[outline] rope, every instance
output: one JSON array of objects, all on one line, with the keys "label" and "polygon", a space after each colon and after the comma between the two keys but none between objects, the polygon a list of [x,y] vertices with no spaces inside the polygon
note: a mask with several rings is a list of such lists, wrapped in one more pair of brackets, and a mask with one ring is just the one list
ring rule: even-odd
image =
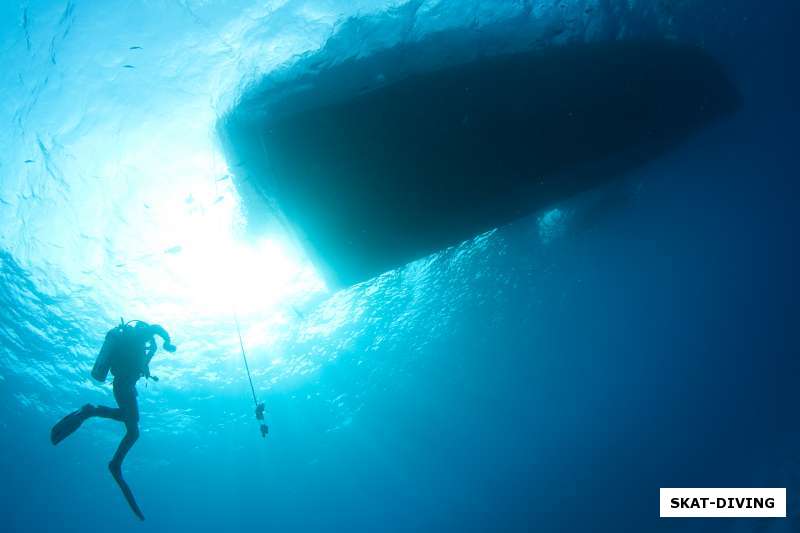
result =
[{"label": "rope", "polygon": [[258,408],[258,402],[255,391],[244,346],[243,343],[238,317],[234,314],[234,319],[236,324],[237,332],[239,340],[244,363],[246,370],[255,406]]},{"label": "rope", "polygon": [[259,422],[259,428],[263,439],[266,438],[269,430],[264,419],[264,414],[265,408],[263,403],[259,403],[256,395],[250,370],[242,338],[240,326],[237,315],[234,313],[234,318],[243,359],[255,407],[255,414],[256,418]]}]

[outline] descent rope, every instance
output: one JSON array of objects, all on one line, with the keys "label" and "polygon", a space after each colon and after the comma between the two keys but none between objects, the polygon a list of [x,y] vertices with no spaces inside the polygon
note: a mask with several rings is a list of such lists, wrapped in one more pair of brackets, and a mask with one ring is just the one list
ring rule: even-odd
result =
[{"label": "descent rope", "polygon": [[264,412],[265,408],[264,404],[259,402],[256,395],[243,341],[238,318],[234,313],[234,318],[235,322],[242,355],[246,371],[250,386],[255,408],[256,419],[260,422],[260,430],[263,438],[265,438],[268,433],[268,427],[264,422]]}]

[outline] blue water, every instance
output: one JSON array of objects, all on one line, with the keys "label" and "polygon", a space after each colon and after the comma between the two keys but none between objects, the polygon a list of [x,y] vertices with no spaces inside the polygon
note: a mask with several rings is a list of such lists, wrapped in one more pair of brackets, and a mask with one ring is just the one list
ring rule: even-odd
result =
[{"label": "blue water", "polygon": [[[3,531],[796,531],[800,496],[800,441],[796,409],[800,360],[798,288],[798,140],[797,3],[728,1],[395,2],[109,1],[33,1],[0,5],[0,144],[0,509]],[[504,20],[521,41],[548,43],[649,36],[700,43],[728,68],[742,91],[744,108],[624,180],[352,288],[335,293],[321,282],[303,254],[283,234],[251,235],[216,138],[215,123],[249,83],[338,37],[342,58],[453,27],[490,25]],[[121,316],[162,322],[180,348],[174,356],[159,352],[151,368],[161,381],[139,384],[142,435],[123,468],[148,520],[136,523],[105,467],[123,431],[121,424],[95,418],[55,449],[48,441],[49,428],[60,416],[86,402],[112,403],[110,386],[93,383],[88,373],[105,333]],[[788,487],[788,520],[658,520],[658,487]],[[236,335],[234,313],[241,322],[257,394],[267,405],[270,436],[261,440]]]}]

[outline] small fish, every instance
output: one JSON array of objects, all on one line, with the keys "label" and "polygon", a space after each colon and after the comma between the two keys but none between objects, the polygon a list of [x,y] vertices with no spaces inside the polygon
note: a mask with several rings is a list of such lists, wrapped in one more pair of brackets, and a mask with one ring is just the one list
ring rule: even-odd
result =
[{"label": "small fish", "polygon": [[164,251],[164,253],[171,254],[176,254],[181,252],[182,250],[182,246],[178,245],[176,245]]},{"label": "small fish", "polygon": [[129,50],[142,50],[142,47],[137,45],[135,46],[133,46],[129,47]]},{"label": "small fish", "polygon": [[135,69],[136,67],[132,65],[128,64],[123,65],[123,68],[130,69]]},{"label": "small fish", "polygon": [[214,203],[217,204],[223,201],[224,201],[224,196],[218,196]]},{"label": "small fish", "polygon": [[26,164],[30,164],[35,162],[35,161],[31,159],[27,159],[23,162]]}]

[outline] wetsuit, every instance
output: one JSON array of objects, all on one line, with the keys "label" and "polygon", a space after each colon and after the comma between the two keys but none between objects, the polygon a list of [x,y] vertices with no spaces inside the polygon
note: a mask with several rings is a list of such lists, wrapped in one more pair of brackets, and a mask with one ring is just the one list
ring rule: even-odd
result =
[{"label": "wetsuit", "polygon": [[[108,466],[110,471],[134,513],[143,521],[144,517],[129,487],[123,478],[121,468],[123,460],[139,436],[139,411],[137,397],[136,383],[143,376],[150,377],[149,363],[156,351],[155,334],[163,338],[165,351],[174,352],[177,348],[170,343],[169,334],[160,326],[137,322],[136,326],[122,325],[108,332],[99,357],[110,357],[110,370],[114,377],[113,392],[117,407],[87,404],[80,409],[64,417],[51,428],[51,441],[55,446],[77,430],[85,420],[94,417],[108,418],[125,423],[126,432]],[[93,371],[92,376],[101,381],[106,377],[109,368],[107,365],[98,377]]]},{"label": "wetsuit", "polygon": [[121,466],[125,457],[140,435],[138,424],[140,417],[137,396],[136,383],[143,376],[149,377],[149,363],[156,351],[156,345],[153,335],[160,335],[165,341],[165,346],[169,346],[169,336],[161,326],[138,325],[121,333],[114,330],[110,331],[106,338],[107,343],[113,343],[109,348],[115,350],[110,372],[114,375],[113,392],[118,407],[114,408],[100,405],[87,409],[87,417],[101,417],[115,420],[125,423],[126,432],[108,466],[134,513],[143,521],[144,517],[138,506],[129,487],[122,477]]}]

